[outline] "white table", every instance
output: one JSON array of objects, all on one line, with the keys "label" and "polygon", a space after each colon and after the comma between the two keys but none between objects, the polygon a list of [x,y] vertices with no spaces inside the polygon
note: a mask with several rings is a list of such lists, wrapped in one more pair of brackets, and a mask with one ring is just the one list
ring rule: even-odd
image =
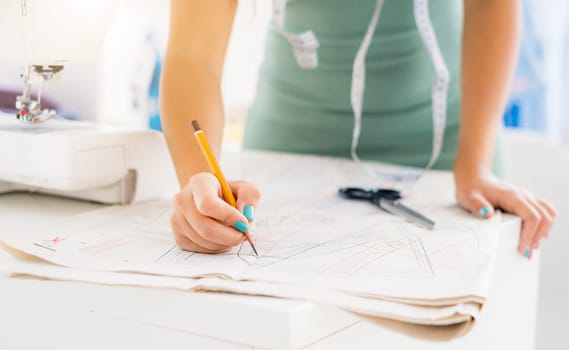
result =
[{"label": "white table", "polygon": [[[484,308],[482,317],[465,337],[443,342],[434,342],[410,336],[360,320],[345,312],[306,302],[214,294],[195,294],[178,291],[128,287],[113,287],[69,282],[43,281],[32,279],[10,279],[0,275],[0,349],[124,349],[149,349],[175,347],[218,349],[237,349],[268,348],[271,343],[280,348],[301,345],[306,349],[496,349],[500,348],[533,349],[534,343],[539,254],[530,262],[516,254],[519,221],[508,217],[501,235],[494,279],[490,297]],[[0,230],[15,230],[30,222],[48,224],[63,217],[94,209],[98,205],[51,197],[27,194],[0,195]],[[229,326],[240,320],[254,326],[258,334],[253,341],[235,330],[239,327]],[[270,338],[276,329],[286,329],[287,338]],[[202,314],[203,322],[197,322],[191,311]],[[216,321],[219,327],[205,327]],[[215,307],[223,303],[223,309]],[[418,332],[412,326],[409,331]]]}]

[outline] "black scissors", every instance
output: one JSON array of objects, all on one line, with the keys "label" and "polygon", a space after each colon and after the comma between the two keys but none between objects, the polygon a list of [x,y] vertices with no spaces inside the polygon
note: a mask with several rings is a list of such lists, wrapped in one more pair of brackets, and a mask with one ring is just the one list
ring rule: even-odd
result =
[{"label": "black scissors", "polygon": [[400,192],[396,190],[386,189],[369,190],[353,187],[346,188],[340,188],[339,191],[340,195],[348,199],[363,200],[369,201],[386,211],[390,213],[398,216],[421,227],[431,230],[434,228],[435,222],[403,204],[399,201],[402,197]]}]

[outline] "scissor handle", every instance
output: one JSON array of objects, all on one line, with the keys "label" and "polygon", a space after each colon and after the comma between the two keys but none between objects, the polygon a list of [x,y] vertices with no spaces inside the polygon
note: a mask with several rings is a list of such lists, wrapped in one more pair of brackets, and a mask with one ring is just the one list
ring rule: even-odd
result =
[{"label": "scissor handle", "polygon": [[352,199],[356,199],[371,200],[373,197],[373,192],[365,189],[354,187],[346,187],[344,188],[340,188],[339,190],[339,194],[344,197],[347,198]]},{"label": "scissor handle", "polygon": [[340,188],[339,191],[340,195],[347,198],[354,199],[371,200],[369,201],[377,202],[381,199],[396,200],[402,198],[400,192],[396,190],[386,189],[368,190],[360,188],[354,187],[348,187],[344,188]]},{"label": "scissor handle", "polygon": [[392,201],[397,200],[402,198],[401,194],[399,191],[390,189],[379,189],[375,191],[374,192],[375,197],[383,199],[394,200]]}]

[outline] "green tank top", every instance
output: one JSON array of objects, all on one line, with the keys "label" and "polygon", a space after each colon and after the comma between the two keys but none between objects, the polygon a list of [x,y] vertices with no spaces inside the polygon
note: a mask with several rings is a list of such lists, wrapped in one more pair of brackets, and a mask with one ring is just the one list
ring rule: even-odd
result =
[{"label": "green tank top", "polygon": [[[319,64],[315,70],[303,70],[298,66],[291,46],[272,24],[269,30],[266,45],[265,59],[261,69],[256,98],[249,115],[245,132],[244,148],[349,157],[354,119],[350,99],[350,93],[354,58],[366,31],[377,0],[288,0],[285,28],[287,32],[296,33],[312,30],[320,42],[318,52]],[[367,54],[366,81],[362,119],[362,129],[357,149],[360,159],[423,167],[429,162],[432,149],[433,127],[431,101],[431,92],[435,71],[416,26],[412,0],[385,0],[376,30]],[[430,18],[441,50],[450,73],[450,80],[447,103],[447,118],[443,147],[440,157],[434,167],[441,169],[452,169],[457,147],[460,109],[460,56],[462,25],[462,1],[450,0],[436,0],[429,3]]]}]

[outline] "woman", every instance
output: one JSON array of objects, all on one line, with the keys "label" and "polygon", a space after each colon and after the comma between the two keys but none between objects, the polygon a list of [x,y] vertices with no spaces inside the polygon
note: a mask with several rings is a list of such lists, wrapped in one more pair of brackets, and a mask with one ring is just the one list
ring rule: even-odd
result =
[{"label": "woman", "polygon": [[[457,203],[478,217],[490,218],[498,207],[521,217],[523,222],[518,251],[529,258],[552,227],[555,211],[548,202],[498,179],[493,173],[500,172],[499,139],[500,124],[518,46],[520,9],[518,0],[436,0],[429,4],[424,0],[298,0],[276,1],[274,22],[268,34],[266,58],[261,72],[257,97],[250,114],[245,136],[245,147],[250,148],[342,156],[424,167],[428,163],[436,168],[454,170]],[[182,190],[177,194],[171,223],[177,243],[182,249],[211,253],[226,251],[244,239],[238,231],[246,231],[260,196],[256,185],[242,181],[231,182],[239,207],[233,209],[220,198],[220,185],[208,169],[194,140],[188,136],[188,120],[197,117],[217,154],[220,150],[224,121],[220,84],[225,55],[238,0],[171,0],[171,27],[161,86],[161,112],[164,130]]]}]

